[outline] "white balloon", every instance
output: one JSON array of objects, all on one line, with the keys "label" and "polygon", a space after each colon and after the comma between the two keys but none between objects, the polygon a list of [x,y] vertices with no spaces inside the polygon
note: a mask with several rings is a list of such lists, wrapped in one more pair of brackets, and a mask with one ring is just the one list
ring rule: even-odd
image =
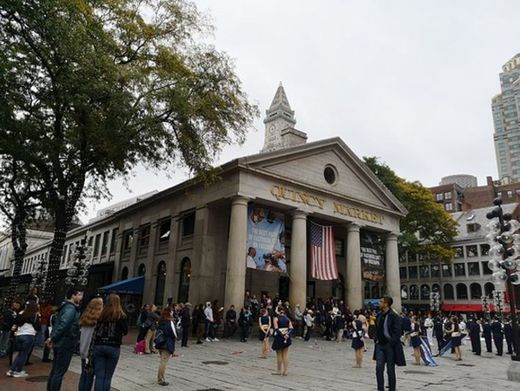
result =
[{"label": "white balloon", "polygon": [[500,262],[494,259],[490,259],[492,260],[489,260],[487,265],[489,269],[495,272],[501,270]]},{"label": "white balloon", "polygon": [[492,281],[496,283],[501,283],[506,281],[507,279],[507,275],[505,271],[504,270],[500,270],[495,272],[494,272],[491,277]]}]

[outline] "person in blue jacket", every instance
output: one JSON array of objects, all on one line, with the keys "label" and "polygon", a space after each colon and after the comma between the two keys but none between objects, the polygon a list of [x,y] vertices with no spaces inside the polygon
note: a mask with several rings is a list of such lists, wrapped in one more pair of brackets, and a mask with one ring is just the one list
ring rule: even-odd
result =
[{"label": "person in blue jacket", "polygon": [[64,376],[67,371],[79,340],[80,333],[79,320],[80,317],[79,306],[83,297],[83,292],[76,288],[72,287],[68,289],[65,300],[60,307],[52,332],[46,343],[48,347],[53,349],[53,353],[54,357],[51,370],[48,377],[47,387],[47,391],[60,391],[62,382]]}]

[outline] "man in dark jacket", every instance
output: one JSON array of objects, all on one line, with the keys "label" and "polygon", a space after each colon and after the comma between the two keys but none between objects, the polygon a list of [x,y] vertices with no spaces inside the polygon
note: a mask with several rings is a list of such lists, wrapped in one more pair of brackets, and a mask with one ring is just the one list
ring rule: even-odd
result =
[{"label": "man in dark jacket", "polygon": [[184,347],[188,347],[187,343],[189,335],[190,330],[191,318],[190,314],[191,304],[189,303],[185,303],[185,304],[181,311],[180,316],[182,331],[182,341],[181,346]]},{"label": "man in dark jacket", "polygon": [[486,350],[489,353],[493,352],[492,351],[492,333],[491,326],[488,319],[487,318],[484,322],[483,327],[482,325],[484,340],[485,338]]},{"label": "man in dark jacket", "polygon": [[6,356],[8,351],[9,344],[9,340],[11,336],[11,330],[21,306],[20,303],[15,301],[9,307],[5,308],[2,314],[0,325],[0,358]]},{"label": "man in dark jacket", "polygon": [[471,341],[473,353],[477,355],[481,355],[481,351],[480,330],[480,325],[478,320],[476,319],[472,319],[469,323],[469,333]]},{"label": "man in dark jacket", "polygon": [[491,329],[495,346],[497,351],[496,355],[501,356],[502,356],[503,352],[503,335],[502,324],[499,319],[495,317],[494,321],[491,325]]},{"label": "man in dark jacket", "polygon": [[504,321],[504,334],[507,346],[507,354],[513,354],[513,330],[511,322],[511,318],[510,320],[509,318]]},{"label": "man in dark jacket", "polygon": [[226,338],[232,338],[234,335],[237,329],[237,314],[235,310],[233,305],[232,304],[226,313],[225,317],[224,336]]},{"label": "man in dark jacket", "polygon": [[376,362],[376,375],[378,391],[384,391],[384,371],[386,363],[390,391],[396,391],[396,386],[395,365],[402,366],[406,365],[403,349],[400,341],[401,333],[401,318],[391,307],[393,303],[393,299],[389,296],[385,296],[380,299],[379,307],[381,311],[378,315],[376,321],[375,346],[374,354]]},{"label": "man in dark jacket", "polygon": [[52,364],[52,368],[49,374],[47,385],[47,391],[60,391],[63,377],[67,371],[77,344],[79,340],[79,305],[83,297],[83,292],[75,288],[69,288],[66,295],[66,299],[62,304],[57,315],[55,324],[52,329],[52,333],[46,343],[49,348],[53,348],[54,356]]}]

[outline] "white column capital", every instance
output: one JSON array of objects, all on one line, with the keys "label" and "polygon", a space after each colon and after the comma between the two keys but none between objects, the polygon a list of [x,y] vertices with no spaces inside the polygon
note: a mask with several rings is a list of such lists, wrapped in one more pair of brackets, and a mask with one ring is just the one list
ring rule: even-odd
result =
[{"label": "white column capital", "polygon": [[303,219],[306,220],[308,213],[299,209],[296,209],[292,211],[292,214],[293,220],[299,219]]},{"label": "white column capital", "polygon": [[353,223],[350,223],[346,224],[347,230],[349,233],[352,232],[359,232],[361,227],[360,225],[352,222]]},{"label": "white column capital", "polygon": [[388,232],[387,235],[386,240],[389,241],[397,241],[398,239],[398,233],[394,232]]},{"label": "white column capital", "polygon": [[247,206],[248,202],[249,202],[250,198],[243,196],[239,195],[232,198],[232,205],[238,205]]}]

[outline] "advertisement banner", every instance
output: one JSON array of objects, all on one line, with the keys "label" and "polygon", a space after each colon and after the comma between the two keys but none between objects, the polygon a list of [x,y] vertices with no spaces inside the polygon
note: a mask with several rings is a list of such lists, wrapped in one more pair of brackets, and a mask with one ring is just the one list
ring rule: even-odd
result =
[{"label": "advertisement banner", "polygon": [[285,243],[285,222],[283,214],[272,210],[266,207],[261,207],[254,204],[249,204],[248,208],[247,231],[247,245],[246,264],[248,268],[268,271],[287,272],[284,241]]},{"label": "advertisement banner", "polygon": [[384,282],[384,270],[383,257],[376,249],[369,247],[361,247],[361,253],[362,271],[363,279],[376,282]]}]

